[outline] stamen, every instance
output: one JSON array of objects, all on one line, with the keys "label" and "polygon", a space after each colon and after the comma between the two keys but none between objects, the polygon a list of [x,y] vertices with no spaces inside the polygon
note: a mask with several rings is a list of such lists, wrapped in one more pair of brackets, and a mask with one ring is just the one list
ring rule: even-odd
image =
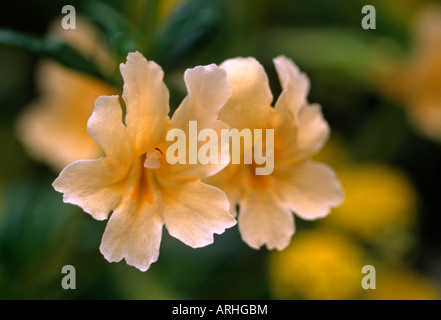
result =
[{"label": "stamen", "polygon": [[160,168],[160,160],[162,156],[162,152],[157,148],[153,149],[155,150],[148,151],[145,155],[146,159],[143,166],[149,169],[156,169]]}]

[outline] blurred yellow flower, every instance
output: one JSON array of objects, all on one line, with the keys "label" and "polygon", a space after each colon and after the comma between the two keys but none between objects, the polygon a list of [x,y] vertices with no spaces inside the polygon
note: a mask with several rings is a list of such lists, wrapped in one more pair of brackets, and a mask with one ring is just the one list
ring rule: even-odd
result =
[{"label": "blurred yellow flower", "polygon": [[395,65],[390,67],[391,70],[380,83],[386,93],[400,102],[405,106],[410,116],[410,120],[416,129],[424,135],[437,141],[441,141],[441,7],[431,7],[422,13],[416,21],[412,56],[402,65]]},{"label": "blurred yellow flower", "polygon": [[[328,166],[311,161],[310,156],[322,147],[329,135],[329,126],[323,118],[320,106],[316,104],[311,105],[306,101],[309,88],[309,80],[290,60],[282,56],[274,60],[283,90],[274,107],[270,107],[273,99],[266,74],[262,66],[253,58],[240,58],[228,60],[220,66],[226,70],[229,83],[234,91],[232,97],[219,113],[219,119],[240,131],[244,129],[274,129],[274,150],[264,150],[274,161],[274,171],[269,175],[256,175],[255,170],[258,166],[253,160],[253,164],[230,164],[218,174],[208,179],[209,183],[219,187],[226,192],[230,200],[232,213],[236,214],[236,203],[240,204],[240,214],[238,220],[239,230],[244,241],[250,246],[256,249],[264,245],[269,249],[282,249],[286,247],[295,231],[293,216],[291,210],[301,218],[311,220],[326,216],[332,207],[339,205],[343,199],[343,192],[334,171]],[[256,144],[256,138],[252,146],[253,150],[266,148]]]},{"label": "blurred yellow flower", "polygon": [[[80,159],[97,157],[101,152],[99,146],[87,135],[87,121],[93,110],[93,103],[98,95],[109,95],[117,93],[116,89],[101,81],[79,72],[67,68],[55,62],[49,61],[43,61],[37,71],[37,82],[39,90],[39,96],[19,118],[17,125],[17,134],[30,154],[34,157],[49,164],[57,170],[62,168],[71,162]],[[76,48],[84,54],[94,60],[104,71],[113,72],[113,62],[101,43],[97,31],[86,21],[77,16],[77,29],[63,30],[58,19],[52,26],[49,33],[60,38]]]},{"label": "blurred yellow flower", "polygon": [[163,81],[163,71],[156,63],[146,60],[139,52],[128,54],[127,64],[121,64],[120,68],[124,81],[123,98],[127,111],[125,121],[126,127],[122,122],[122,109],[118,96],[102,96],[96,100],[94,112],[88,122],[88,132],[105,151],[106,157],[95,160],[79,160],[67,166],[53,184],[57,191],[64,193],[64,201],[79,206],[98,220],[105,220],[113,210],[103,236],[100,250],[109,262],[124,260],[129,264],[145,272],[158,257],[163,225],[167,227],[169,234],[194,248],[204,246],[213,242],[213,233],[222,233],[237,222],[230,214],[228,199],[221,190],[203,183],[199,180],[216,173],[223,168],[224,164],[214,165],[170,165],[164,157],[170,142],[165,140],[168,129],[177,128],[188,131],[190,121],[197,121],[199,130],[206,128],[215,128],[219,131],[227,126],[217,120],[217,113],[231,95],[225,72],[214,65],[196,67],[186,71],[184,76],[188,94],[170,120],[168,116],[169,110],[169,92]]},{"label": "blurred yellow flower", "polygon": [[416,207],[417,197],[414,188],[406,175],[397,169],[383,165],[370,163],[343,167],[339,170],[342,183],[345,189],[345,202],[339,207],[334,210],[333,214],[328,217],[326,223],[337,225],[345,229],[355,233],[366,240],[370,240],[395,230],[402,230],[414,224],[416,219]]},{"label": "blurred yellow flower", "polygon": [[376,290],[366,290],[365,292],[364,299],[371,300],[438,300],[440,297],[439,293],[431,280],[424,276],[409,270],[403,270],[399,268],[395,269],[383,270],[377,267],[376,278]]},{"label": "blurred yellow flower", "polygon": [[300,232],[293,243],[284,251],[272,253],[270,257],[269,271],[274,297],[280,299],[353,299],[358,297],[362,291],[361,282],[362,276],[361,269],[363,265],[363,250],[356,245],[350,238],[346,238],[342,234],[321,228],[317,228],[313,230]]}]

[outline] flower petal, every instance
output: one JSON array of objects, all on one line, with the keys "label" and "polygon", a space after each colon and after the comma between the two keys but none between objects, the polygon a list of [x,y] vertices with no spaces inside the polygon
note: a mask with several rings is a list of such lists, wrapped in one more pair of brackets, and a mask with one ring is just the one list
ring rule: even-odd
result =
[{"label": "flower petal", "polygon": [[273,174],[276,179],[277,190],[280,196],[297,215],[307,220],[312,220],[326,216],[329,212],[331,207],[339,205],[343,201],[344,193],[334,171],[326,165],[316,163],[310,160],[306,160],[293,166],[281,168],[276,168]]},{"label": "flower petal", "polygon": [[237,212],[236,207],[245,189],[244,183],[246,180],[245,170],[243,170],[243,166],[239,164],[230,164],[218,173],[212,176],[206,178],[201,181],[203,182],[216,187],[222,190],[227,196],[230,203],[230,213],[233,217],[237,217]]},{"label": "flower petal", "polygon": [[299,68],[293,63],[293,61],[283,56],[279,56],[273,60],[282,86],[282,91],[276,103],[275,108],[278,109],[289,109],[296,117],[301,107],[307,103],[307,93],[308,95],[310,85],[309,80],[305,74],[300,72]]},{"label": "flower petal", "polygon": [[[297,120],[298,124],[296,130],[294,123],[288,124],[283,120],[280,125],[276,128],[277,139],[276,144],[276,163],[283,166],[294,165],[300,161],[304,160],[318,151],[322,148],[329,136],[330,132],[329,125],[323,117],[320,105],[315,104],[305,106],[300,109]],[[290,119],[289,113],[284,119]]]},{"label": "flower petal", "polygon": [[100,69],[100,71],[110,76],[115,70],[115,60],[106,46],[100,31],[90,20],[83,18],[78,14],[75,18],[75,29],[70,29],[67,33],[62,24],[63,17],[56,18],[50,23],[48,33],[55,38],[60,38],[62,42],[65,42],[77,50],[83,55],[94,62]]},{"label": "flower petal", "polygon": [[[181,129],[187,134],[186,147],[187,163],[173,165],[168,172],[169,176],[184,178],[194,178],[198,179],[213,175],[223,169],[228,164],[229,154],[225,155],[226,162],[221,162],[222,154],[222,150],[229,150],[222,148],[221,139],[221,129],[228,129],[227,125],[218,119],[218,112],[225,104],[231,95],[231,89],[228,83],[225,71],[213,64],[206,66],[199,66],[186,71],[184,77],[188,92],[188,96],[183,101],[179,107],[175,112],[171,120],[171,127]],[[212,129],[216,132],[217,156],[218,161],[216,163],[200,164],[199,159],[196,159],[196,164],[190,164],[189,154],[193,154],[197,155],[201,145],[208,143],[204,141],[198,141],[194,144],[190,143],[190,139],[198,140],[199,132],[204,129]],[[190,121],[195,121],[197,127],[194,137],[190,128]]]},{"label": "flower petal", "polygon": [[148,61],[138,52],[128,54],[127,63],[120,65],[121,73],[124,79],[123,96],[126,106],[127,111],[126,120],[127,129],[135,150],[136,155],[140,155],[144,153],[149,149],[154,148],[159,141],[163,138],[165,131],[165,127],[168,121],[169,104],[169,93],[163,81],[163,70],[154,62]]},{"label": "flower petal", "polygon": [[322,114],[320,105],[315,104],[313,105],[306,106],[300,110],[299,115],[297,145],[298,153],[307,156],[311,155],[321,149],[328,137],[330,132],[329,126]]},{"label": "flower petal", "polygon": [[232,96],[219,113],[219,118],[232,127],[240,130],[244,128],[266,128],[268,123],[269,115],[272,111],[271,104],[273,99],[267,76],[264,69],[256,59],[252,58],[238,58],[228,60],[222,63],[221,68],[226,69],[228,80],[233,91]]},{"label": "flower petal", "polygon": [[125,127],[122,122],[122,110],[120,105],[118,96],[100,96],[95,103],[95,108],[92,115],[89,119],[87,124],[88,132],[93,139],[101,146],[108,157],[123,162],[135,156]]},{"label": "flower petal", "polygon": [[441,110],[440,105],[427,105],[419,102],[417,106],[415,103],[415,107],[409,108],[410,120],[413,125],[420,130],[420,132],[433,139],[441,141]]},{"label": "flower petal", "polygon": [[81,160],[74,162],[66,167],[60,174],[53,184],[55,190],[64,194],[63,199],[64,202],[80,206],[86,212],[92,215],[95,219],[100,220],[106,219],[109,213],[118,205],[121,200],[121,192],[120,187],[117,183],[126,176],[127,168],[118,166],[108,158],[103,158],[96,160]]},{"label": "flower petal", "polygon": [[159,251],[162,234],[162,229],[163,223],[157,213],[157,207],[154,205],[149,205],[145,203],[140,204],[133,200],[126,200],[111,216],[105,230],[100,247],[100,251],[109,262],[119,262],[124,258],[128,264],[137,268],[142,271],[146,271],[153,262],[157,261],[159,255]]},{"label": "flower petal", "polygon": [[272,193],[263,191],[251,190],[243,199],[240,203],[240,212],[238,220],[239,229],[243,240],[253,248],[258,249],[265,244],[270,251],[275,248],[282,251],[289,243],[291,238],[295,231],[293,215],[288,208],[282,205],[282,202],[277,199]]},{"label": "flower petal", "polygon": [[213,64],[205,66],[199,66],[185,71],[184,78],[188,94],[174,114],[171,121],[172,126],[185,130],[188,126],[190,121],[196,121],[199,129],[210,128],[216,125],[223,125],[218,119],[218,113],[231,96],[232,92],[227,79],[226,72],[222,69]]},{"label": "flower petal", "polygon": [[192,181],[178,185],[179,192],[167,194],[163,216],[164,222],[170,234],[184,243],[194,248],[202,247],[207,245],[213,243],[213,233],[222,234],[226,229],[235,225],[236,221],[229,213],[229,203],[227,197],[221,190],[198,181]]},{"label": "flower petal", "polygon": [[98,96],[114,94],[115,90],[104,83],[85,75],[71,70],[53,62],[45,61],[39,67],[37,72],[40,97],[18,118],[17,133],[31,155],[50,164],[59,171],[72,162],[81,159],[89,159],[98,157],[101,153],[100,146],[87,134],[87,121],[93,110],[93,103]]}]

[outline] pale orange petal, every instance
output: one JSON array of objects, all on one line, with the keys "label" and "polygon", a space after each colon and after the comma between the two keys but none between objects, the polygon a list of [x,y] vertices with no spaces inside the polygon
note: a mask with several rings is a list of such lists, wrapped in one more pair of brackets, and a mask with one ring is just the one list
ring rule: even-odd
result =
[{"label": "pale orange petal", "polygon": [[240,212],[238,220],[239,229],[243,240],[252,248],[259,249],[262,245],[266,245],[269,250],[274,249],[283,250],[289,243],[291,238],[295,231],[294,220],[293,215],[285,205],[270,192],[265,192],[265,190],[250,190],[240,203]]},{"label": "pale orange petal", "polygon": [[51,36],[59,37],[62,41],[67,43],[91,60],[100,67],[100,70],[106,74],[111,75],[115,68],[115,60],[108,50],[98,29],[93,23],[77,14],[76,19],[76,28],[67,30],[62,27],[62,17],[56,19],[50,24],[48,32]]},{"label": "pale orange petal", "polygon": [[95,158],[101,154],[99,145],[87,134],[87,118],[84,119],[84,127],[79,127],[76,122],[65,122],[44,108],[40,106],[45,103],[43,99],[36,104],[31,106],[18,118],[17,127],[17,134],[24,145],[28,153],[34,158],[49,164],[58,172],[71,162],[81,159],[88,159]]},{"label": "pale orange petal", "polygon": [[119,262],[124,258],[128,264],[137,268],[142,271],[146,271],[153,262],[157,261],[159,254],[163,223],[157,213],[157,206],[128,199],[114,211],[110,218],[105,230],[100,247],[100,251],[109,262]]},{"label": "pale orange petal", "polygon": [[330,167],[308,160],[302,162],[290,167],[276,168],[272,176],[276,179],[276,185],[277,191],[283,201],[299,216],[304,219],[309,220],[320,218],[325,216],[329,213],[331,208],[340,204],[343,200],[343,191],[335,173]]},{"label": "pale orange petal", "polygon": [[219,113],[219,118],[231,126],[240,130],[244,128],[266,128],[269,120],[269,115],[272,111],[271,104],[273,99],[267,76],[263,68],[258,61],[253,58],[238,58],[228,60],[221,64],[221,68],[226,69],[228,80],[233,91],[233,95]]},{"label": "pale orange petal", "polygon": [[37,74],[41,94],[38,100],[34,103],[18,118],[17,129],[17,134],[31,155],[48,163],[58,170],[76,160],[95,158],[101,154],[100,146],[87,134],[87,121],[92,113],[95,99],[101,95],[109,95],[114,94],[115,90],[106,84],[83,74],[70,70],[56,63],[50,62],[45,62],[40,65]]},{"label": "pale orange petal", "polygon": [[64,202],[74,204],[79,206],[86,212],[92,215],[95,219],[100,220],[106,219],[111,210],[115,209],[121,200],[121,188],[116,184],[125,177],[128,169],[125,167],[116,166],[115,163],[108,158],[104,158],[96,160],[81,160],[74,162],[66,167],[60,174],[53,184],[55,190],[64,194],[63,198]]},{"label": "pale orange petal", "polygon": [[244,184],[246,177],[244,174],[246,172],[241,164],[230,164],[218,173],[212,176],[206,178],[202,180],[204,182],[210,185],[220,188],[227,196],[229,200],[230,204],[230,214],[235,217],[237,216],[237,211],[236,207],[240,200],[243,193],[246,188]]},{"label": "pale orange petal", "polygon": [[297,143],[298,153],[305,156],[309,156],[321,149],[328,138],[330,131],[329,126],[322,114],[320,105],[315,104],[313,105],[308,105],[301,109],[299,115]]},{"label": "pale orange petal", "polygon": [[[182,129],[186,134],[187,139],[186,144],[186,148],[187,160],[186,164],[177,164],[170,167],[168,174],[171,176],[183,178],[196,178],[198,179],[213,175],[223,169],[228,163],[229,157],[226,153],[226,163],[221,162],[222,147],[221,142],[221,130],[230,128],[226,124],[218,120],[218,112],[225,104],[231,95],[231,89],[228,83],[225,71],[213,64],[212,65],[195,67],[186,71],[184,77],[188,92],[188,94],[174,114],[171,120],[171,127]],[[218,158],[217,163],[201,164],[198,157],[195,164],[189,164],[190,160],[189,155],[192,153],[197,155],[198,151],[205,141],[197,142],[190,147],[190,141],[193,137],[189,129],[189,121],[195,121],[197,128],[197,134],[204,129],[214,129],[217,135],[217,147]],[[196,140],[198,136],[193,136]]]},{"label": "pale orange petal", "polygon": [[[295,165],[296,163],[309,157],[321,149],[329,137],[330,131],[329,126],[324,118],[319,105],[308,105],[300,109],[297,119],[298,124],[296,129],[294,122],[290,125],[284,120],[281,125],[275,128],[277,137],[276,144],[275,161],[278,166],[282,166]],[[289,117],[290,113],[283,119],[293,119]]]},{"label": "pale orange petal", "polygon": [[123,162],[134,157],[134,152],[129,139],[126,128],[122,122],[122,111],[118,96],[101,96],[96,100],[94,111],[87,124],[89,134],[103,149],[107,156],[120,162]]},{"label": "pale orange petal", "polygon": [[177,193],[170,189],[170,193],[164,196],[165,205],[163,214],[163,218],[168,231],[172,236],[180,240],[184,243],[194,248],[202,247],[207,245],[213,243],[213,235],[223,233],[226,229],[235,225],[236,221],[229,213],[229,202],[226,196],[221,190],[198,181],[193,181],[182,183],[176,186]]},{"label": "pale orange petal", "polygon": [[124,79],[123,96],[127,111],[126,120],[127,129],[135,150],[136,155],[140,155],[153,148],[165,137],[165,128],[168,122],[169,102],[169,92],[163,81],[163,70],[154,62],[148,61],[138,52],[128,54],[126,65],[121,63],[120,67],[121,73]]},{"label": "pale orange petal", "polygon": [[[425,105],[421,103],[412,108],[409,108],[409,113],[411,116],[410,120],[420,131],[420,132],[433,139],[441,141],[441,105]],[[441,92],[441,85],[440,90]]]},{"label": "pale orange petal", "polygon": [[297,66],[289,59],[283,56],[279,56],[273,60],[275,65],[279,78],[282,87],[282,91],[276,103],[275,108],[278,109],[289,109],[296,117],[301,107],[307,103],[307,95],[309,91],[309,80],[305,74],[300,72]]},{"label": "pale orange petal", "polygon": [[[228,82],[226,72],[222,69],[213,64],[205,66],[199,66],[185,71],[184,78],[188,93],[187,97],[183,100],[181,104],[175,112],[171,120],[172,126],[185,130],[188,126],[188,121],[197,121],[198,129],[216,127],[223,124],[218,119],[218,113],[231,96],[232,92]],[[226,128],[225,124],[222,126]]]}]

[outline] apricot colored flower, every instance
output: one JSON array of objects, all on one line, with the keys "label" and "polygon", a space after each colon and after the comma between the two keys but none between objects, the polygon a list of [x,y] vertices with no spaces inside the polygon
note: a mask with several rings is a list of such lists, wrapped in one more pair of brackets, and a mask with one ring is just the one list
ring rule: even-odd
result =
[{"label": "apricot colored flower", "polygon": [[[291,60],[281,56],[274,61],[283,90],[274,107],[270,107],[273,99],[270,89],[267,76],[262,66],[253,58],[240,58],[228,60],[220,66],[226,70],[229,83],[233,91],[232,97],[219,113],[219,119],[233,128],[241,129],[274,129],[273,155],[274,169],[270,175],[256,175],[256,168],[260,166],[254,162],[250,164],[230,164],[218,174],[206,180],[225,191],[229,198],[232,213],[236,214],[236,204],[240,204],[240,213],[238,219],[239,230],[244,241],[253,248],[258,248],[265,244],[269,250],[275,248],[280,250],[287,246],[295,230],[292,211],[301,218],[311,220],[326,216],[332,207],[341,203],[343,199],[343,191],[334,171],[328,166],[311,161],[310,156],[320,149],[329,135],[329,126],[323,118],[320,106],[316,104],[310,105],[306,98],[309,88],[309,79],[301,73]],[[253,148],[260,148],[253,140]],[[265,152],[269,154],[273,152],[267,148]],[[266,144],[262,143],[263,149]]]},{"label": "apricot colored flower", "polygon": [[163,81],[163,71],[156,63],[146,60],[139,52],[128,54],[126,65],[121,63],[120,69],[124,80],[123,98],[127,113],[123,121],[123,111],[118,96],[102,96],[95,101],[95,109],[88,122],[88,133],[103,149],[106,156],[96,160],[79,160],[67,166],[53,184],[57,191],[64,193],[64,201],[77,205],[98,220],[104,220],[112,213],[103,236],[100,251],[109,262],[118,262],[124,258],[128,264],[144,271],[158,258],[163,225],[167,227],[169,234],[194,248],[204,246],[213,242],[213,233],[219,234],[236,223],[235,219],[230,215],[228,198],[221,190],[203,183],[199,180],[220,171],[226,165],[169,164],[165,155],[170,142],[166,140],[167,131],[175,127],[188,132],[189,121],[197,121],[199,129],[209,128],[226,129],[225,124],[217,120],[217,113],[231,95],[231,90],[227,81],[225,71],[214,65],[200,66],[186,71],[184,77],[189,94],[169,120],[169,92]]},{"label": "apricot colored flower", "polygon": [[400,64],[391,64],[390,70],[380,81],[381,88],[387,94],[406,107],[411,122],[415,129],[423,135],[436,141],[441,141],[441,7],[431,7],[422,12],[416,21],[414,29],[413,45],[411,55]]},{"label": "apricot colored flower", "polygon": [[[37,83],[39,91],[39,96],[18,119],[17,128],[17,133],[30,155],[39,160],[47,163],[57,170],[61,170],[66,165],[76,160],[87,158],[94,158],[100,155],[101,151],[99,146],[87,133],[87,121],[93,110],[93,103],[98,95],[109,95],[117,93],[116,89],[104,82],[77,71],[65,67],[53,61],[45,60],[39,66],[37,72]],[[56,36],[76,48],[86,56],[95,61],[104,70],[113,70],[111,58],[100,41],[97,31],[85,20],[77,16],[77,29],[62,30],[60,21],[56,20],[50,29],[49,34]]]}]

